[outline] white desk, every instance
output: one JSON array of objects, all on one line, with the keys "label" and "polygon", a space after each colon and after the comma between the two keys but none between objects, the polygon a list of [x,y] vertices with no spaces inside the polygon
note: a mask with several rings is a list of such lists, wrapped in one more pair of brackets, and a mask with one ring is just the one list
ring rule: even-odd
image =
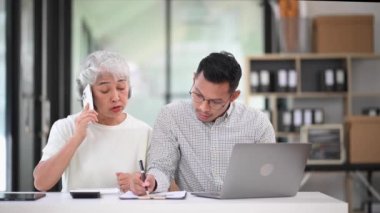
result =
[{"label": "white desk", "polygon": [[254,213],[258,212],[277,213],[348,213],[348,204],[344,202],[318,192],[299,192],[295,197],[281,198],[242,199],[230,200],[220,200],[195,197],[188,193],[186,199],[182,200],[119,200],[117,194],[103,194],[100,199],[72,199],[69,193],[47,193],[47,196],[37,201],[5,201],[0,202],[0,213],[67,213],[71,212],[86,213],[96,213],[100,212],[109,213],[170,213],[196,213],[200,212],[215,213],[222,213],[226,212],[241,213],[250,212]]}]

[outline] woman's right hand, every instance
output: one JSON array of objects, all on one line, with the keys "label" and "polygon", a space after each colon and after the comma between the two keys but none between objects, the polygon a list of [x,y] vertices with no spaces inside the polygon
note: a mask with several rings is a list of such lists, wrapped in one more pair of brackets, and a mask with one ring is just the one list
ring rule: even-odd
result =
[{"label": "woman's right hand", "polygon": [[92,122],[98,122],[98,118],[97,117],[98,113],[94,110],[90,110],[88,104],[86,104],[86,105],[78,117],[76,118],[75,122],[75,126],[74,135],[72,136],[76,136],[81,142],[86,137],[87,131],[87,126]]},{"label": "woman's right hand", "polygon": [[69,164],[75,152],[78,147],[82,142],[86,136],[87,131],[87,127],[90,122],[98,122],[97,116],[98,114],[95,110],[90,110],[88,105],[86,105],[82,112],[78,116],[75,121],[75,127],[73,136],[68,139],[67,143],[55,154],[48,159],[43,161],[40,161],[34,170],[33,174],[34,178],[34,184],[37,189],[41,191],[46,191],[50,189],[58,182],[65,170]]}]

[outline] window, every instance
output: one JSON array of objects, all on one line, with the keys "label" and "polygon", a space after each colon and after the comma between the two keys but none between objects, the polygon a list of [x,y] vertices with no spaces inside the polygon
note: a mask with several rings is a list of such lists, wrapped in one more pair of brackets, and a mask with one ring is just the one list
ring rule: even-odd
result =
[{"label": "window", "polygon": [[73,61],[72,59],[74,73],[72,75],[72,112],[78,112],[80,109],[79,94],[77,94],[76,81],[79,71],[78,67],[88,53],[98,49],[110,50],[118,52],[126,58],[129,64],[131,71],[131,76],[132,96],[128,103],[127,111],[136,117],[152,125],[162,105],[165,104],[165,33],[165,1],[149,0],[142,1],[138,0],[122,1],[118,0],[98,1],[77,0],[72,2],[74,10],[73,23]]},{"label": "window", "polygon": [[[196,70],[200,60],[212,52],[226,51],[232,53],[238,61],[244,71],[246,55],[262,53],[263,49],[262,26],[262,10],[260,6],[261,1],[234,0],[221,0],[217,1],[211,0],[205,0],[201,1],[197,0],[173,0],[171,20],[172,30],[171,34],[172,40],[172,61],[171,93],[174,99],[188,98],[188,91],[192,84],[193,74]],[[239,85],[240,90],[243,92],[245,82],[242,78]],[[240,97],[244,97],[243,93]]]},{"label": "window", "polygon": [[[193,74],[202,58],[213,52],[219,52],[223,50],[230,52],[235,56],[244,71],[246,55],[263,53],[263,34],[261,1],[253,0],[217,0],[170,0],[170,10],[167,10],[167,1],[149,0],[140,1],[136,0],[122,1],[118,0],[98,1],[74,0],[73,5],[74,9],[73,24],[73,80],[72,91],[77,92],[75,80],[79,72],[78,68],[80,63],[88,53],[96,49],[106,49],[119,52],[129,60],[131,68],[131,81],[133,92],[132,97],[128,104],[127,111],[136,117],[152,125],[160,109],[166,102],[166,95],[170,96],[170,100],[189,98],[188,93],[192,83]],[[170,33],[170,73],[166,72],[167,52],[166,34]],[[80,111],[80,102],[77,102],[79,95],[74,92],[71,109],[73,113]],[[240,88],[242,92],[245,84],[243,78],[240,83]],[[170,28],[167,32],[166,21],[169,16]],[[166,91],[169,84],[170,91]],[[165,81],[170,78],[170,82]]]}]

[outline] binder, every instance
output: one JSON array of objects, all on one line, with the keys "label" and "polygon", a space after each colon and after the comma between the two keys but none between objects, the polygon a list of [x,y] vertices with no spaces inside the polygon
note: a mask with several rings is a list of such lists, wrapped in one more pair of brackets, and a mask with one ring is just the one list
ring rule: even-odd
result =
[{"label": "binder", "polygon": [[298,132],[299,130],[300,132],[300,129],[303,123],[303,116],[302,109],[294,109],[293,112],[293,123],[294,131]]},{"label": "binder", "polygon": [[288,132],[292,131],[292,111],[290,110],[282,110],[281,112],[280,110],[279,124],[278,122],[279,130],[284,132]]},{"label": "binder", "polygon": [[288,69],[287,76],[288,74],[287,78],[288,82],[286,83],[288,83],[287,88],[288,86],[287,90],[290,92],[296,92],[297,86],[297,74],[295,70],[294,69],[290,69],[289,71]]},{"label": "binder", "polygon": [[313,112],[313,118],[314,124],[323,124],[324,122],[324,113],[322,109],[314,109]]},{"label": "binder", "polygon": [[250,86],[251,92],[259,92],[259,72],[256,70],[251,70],[250,73]]},{"label": "binder", "polygon": [[335,84],[334,75],[334,71],[331,69],[327,69],[323,71],[322,72],[322,81],[321,83],[322,91],[334,91],[334,82]]},{"label": "binder", "polygon": [[287,90],[288,84],[287,75],[287,71],[284,69],[279,69],[276,73],[276,78],[275,87],[277,92],[286,92]]},{"label": "binder", "polygon": [[378,116],[379,114],[380,108],[374,107],[366,107],[368,108],[364,108],[362,111],[363,116],[364,115],[371,116]]},{"label": "binder", "polygon": [[261,69],[259,78],[260,82],[260,91],[263,92],[269,92],[270,90],[270,81],[271,83],[270,72],[267,70],[262,70]]},{"label": "binder", "polygon": [[339,92],[346,91],[346,74],[344,70],[342,69],[336,69],[335,72],[335,83],[336,91],[341,91]]},{"label": "binder", "polygon": [[303,112],[303,124],[306,125],[312,125],[313,123],[313,114],[312,109],[304,109]]}]

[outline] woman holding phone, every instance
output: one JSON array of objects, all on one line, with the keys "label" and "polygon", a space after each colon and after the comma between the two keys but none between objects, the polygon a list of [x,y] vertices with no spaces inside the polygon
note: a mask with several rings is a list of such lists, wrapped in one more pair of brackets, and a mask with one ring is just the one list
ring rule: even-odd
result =
[{"label": "woman holding phone", "polygon": [[[107,188],[119,187],[121,191],[129,191],[130,174],[139,170],[138,161],[145,158],[152,128],[145,123],[135,118],[125,111],[131,92],[129,68],[124,58],[116,53],[104,51],[98,51],[89,55],[83,65],[77,81],[80,94],[82,95],[85,88],[88,84],[90,88],[86,95],[89,99],[81,112],[69,116],[54,123],[49,134],[48,142],[43,151],[42,158],[34,170],[34,186],[41,191],[46,191],[50,189],[62,178],[62,192],[74,189]],[[93,100],[91,104],[91,95]]]}]

